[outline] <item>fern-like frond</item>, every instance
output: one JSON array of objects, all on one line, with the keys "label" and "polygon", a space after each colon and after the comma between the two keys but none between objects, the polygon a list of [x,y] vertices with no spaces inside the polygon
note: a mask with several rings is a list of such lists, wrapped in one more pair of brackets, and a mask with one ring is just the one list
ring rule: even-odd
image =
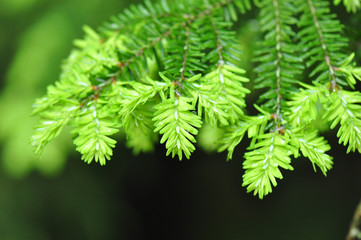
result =
[{"label": "fern-like frond", "polygon": [[259,17],[260,18],[261,28],[265,35],[263,40],[259,44],[259,48],[256,52],[257,57],[255,59],[259,64],[256,69],[258,76],[255,82],[255,89],[268,88],[266,92],[261,95],[259,101],[262,102],[262,107],[270,113],[275,113],[275,121],[276,127],[280,127],[283,117],[284,111],[288,107],[283,103],[289,98],[289,94],[295,90],[293,86],[297,83],[297,79],[302,72],[303,66],[300,64],[302,59],[298,57],[298,50],[293,41],[295,34],[292,29],[292,25],[298,21],[294,16],[297,11],[293,4],[293,1],[285,0],[266,0],[261,2],[261,9]]},{"label": "fern-like frond", "polygon": [[177,98],[173,96],[165,101],[160,103],[154,107],[157,111],[155,112],[153,120],[156,127],[154,131],[162,134],[161,143],[166,142],[167,154],[168,156],[171,152],[173,157],[178,154],[179,159],[182,160],[183,153],[187,159],[195,149],[194,144],[196,141],[194,137],[198,132],[197,128],[202,127],[202,122],[200,117],[192,112],[195,108],[191,105],[192,99],[181,97]]},{"label": "fern-like frond", "polygon": [[40,156],[46,144],[54,139],[60,133],[64,126],[70,122],[77,113],[79,109],[80,103],[78,99],[80,97],[84,97],[90,94],[91,90],[91,82],[85,77],[77,74],[76,70],[72,69],[65,73],[62,81],[48,87],[47,95],[42,98],[37,99],[33,106],[33,110],[32,114],[40,116],[40,122],[37,126],[31,140],[31,144],[34,149],[36,154]]},{"label": "fern-like frond", "polygon": [[[45,112],[47,113],[42,113],[40,123],[36,127],[34,133],[31,138],[31,144],[34,149],[35,153],[40,157],[46,145],[56,137],[59,135],[62,130],[69,122],[76,113],[78,109],[77,103],[69,101],[68,103],[61,106],[52,107],[52,109]],[[41,104],[39,108],[43,108]]]},{"label": "fern-like frond", "polygon": [[146,24],[150,22],[155,21],[160,22],[176,13],[173,9],[174,5],[169,5],[167,1],[163,1],[156,3],[149,0],[145,0],[143,4],[132,5],[121,13],[115,16],[111,17],[111,22],[106,23],[103,28],[112,30],[113,32],[116,31],[122,32],[129,31],[133,31],[137,26]]},{"label": "fern-like frond", "polygon": [[299,84],[304,87],[298,92],[293,94],[290,101],[287,102],[290,111],[288,112],[289,118],[289,123],[294,127],[302,126],[306,126],[310,123],[317,118],[319,109],[318,103],[324,99],[326,89],[323,85],[319,85],[314,86],[301,83]]},{"label": "fern-like frond", "polygon": [[333,164],[332,157],[325,153],[331,149],[331,147],[323,137],[318,136],[318,132],[315,130],[305,130],[301,127],[292,131],[295,133],[290,134],[292,141],[301,152],[304,157],[308,158],[311,162],[315,171],[316,171],[315,164],[319,167],[324,175],[326,175],[327,171],[331,169]]},{"label": "fern-like frond", "polygon": [[[150,143],[156,138],[150,132],[149,115],[155,113],[151,106],[156,104],[160,107],[158,95],[163,102],[167,95],[176,95],[177,99],[187,99],[187,105],[192,106],[189,111],[199,111],[203,108],[210,111],[206,118],[210,119],[214,116],[223,117],[222,123],[236,122],[235,111],[241,113],[244,105],[244,94],[248,91],[240,84],[247,79],[240,76],[241,69],[231,66],[236,50],[232,50],[235,34],[230,29],[231,24],[229,20],[236,19],[236,6],[240,7],[240,12],[250,8],[249,0],[225,1],[209,1],[198,5],[185,1],[174,4],[163,0],[158,3],[145,2],[145,4],[134,5],[105,25],[97,32],[87,26],[83,28],[86,34],[83,40],[76,40],[77,49],[72,51],[64,66],[60,81],[49,87],[47,96],[36,102],[34,113],[42,115],[40,124],[32,142],[39,154],[49,140],[58,134],[64,125],[69,124],[75,126],[77,149],[82,153],[85,161],[90,162],[94,158],[104,164],[106,159],[110,157],[110,150],[100,152],[79,146],[92,136],[89,131],[81,132],[86,129],[76,122],[80,117],[81,122],[92,123],[109,118],[113,119],[119,118],[116,122],[124,127],[127,134],[127,145],[135,147],[134,151],[150,150]],[[221,91],[212,84],[213,89],[201,87],[201,75],[196,73],[221,68],[218,81],[226,80]],[[187,146],[182,146],[182,151],[186,150],[187,158],[195,147],[185,141]],[[95,109],[100,119],[91,121],[90,114]],[[196,109],[195,105],[198,99],[204,99],[202,108]],[[215,45],[220,47],[215,59],[211,53]],[[105,115],[104,104],[99,101],[106,101],[110,116]],[[76,114],[68,114],[68,109],[82,109],[82,114],[74,110]],[[194,124],[196,128],[200,127],[200,118],[198,115]],[[138,144],[141,135],[146,139],[147,144]],[[185,139],[193,143],[193,138],[184,133]],[[110,140],[104,144],[112,147],[115,143]],[[58,113],[64,117],[64,121],[59,120]],[[195,130],[186,129],[194,134]],[[96,108],[89,111],[91,105]],[[169,150],[171,140],[167,142]],[[131,131],[138,126],[137,131]],[[190,105],[188,99],[192,99]],[[223,111],[223,115],[218,113]]]},{"label": "fern-like frond", "polygon": [[222,125],[226,125],[235,123],[243,113],[242,109],[245,105],[244,97],[250,91],[243,87],[243,83],[250,81],[242,75],[246,72],[237,66],[239,60],[237,56],[238,52],[234,47],[236,44],[235,40],[236,38],[235,33],[229,30],[231,23],[210,15],[204,20],[209,22],[204,29],[207,39],[206,44],[210,51],[204,56],[203,61],[209,64],[210,71],[201,80],[199,88],[199,103],[198,110],[201,116],[204,107],[205,121],[213,125],[217,125],[218,121]]},{"label": "fern-like frond", "polygon": [[[110,137],[123,128],[126,136],[126,145],[136,153],[153,150],[160,134],[160,143],[165,144],[167,155],[190,158],[191,153],[195,150],[196,136],[204,123],[208,124],[202,137],[205,144],[213,144],[208,150],[219,147],[219,151],[228,150],[227,160],[231,159],[235,149],[246,135],[250,140],[250,146],[245,154],[243,184],[247,189],[262,198],[267,195],[282,177],[281,168],[291,170],[291,156],[309,158],[314,168],[319,167],[324,175],[332,166],[332,159],[327,153],[330,147],[324,138],[319,135],[314,123],[315,119],[331,123],[331,128],[340,125],[337,135],[341,144],[348,145],[347,151],[361,151],[361,93],[344,90],[346,84],[352,88],[361,77],[361,69],[353,62],[354,54],[346,55],[344,49],[348,41],[341,36],[343,27],[331,11],[328,0],[255,0],[254,4],[260,9],[258,18],[263,37],[254,53],[256,80],[251,86],[262,91],[254,107],[259,111],[258,116],[247,116],[245,96],[251,91],[245,86],[249,80],[241,66],[245,58],[238,49],[242,49],[237,31],[240,15],[251,9],[250,0],[159,0],[155,2],[145,0],[144,4],[133,5],[96,31],[88,26],[84,27],[85,37],[75,43],[77,47],[65,62],[59,81],[48,88],[46,96],[36,101],[33,113],[41,118],[32,138],[32,145],[39,156],[46,144],[55,138],[66,125],[73,126],[74,142],[84,161],[88,163],[94,161],[104,165],[112,156],[116,141]],[[347,9],[354,11],[359,7],[360,0],[344,0]],[[221,141],[205,141],[210,136]],[[323,120],[317,117],[324,111]],[[337,5],[342,0],[334,0]]]},{"label": "fern-like frond", "polygon": [[154,142],[157,138],[153,132],[153,124],[152,120],[153,114],[153,108],[152,108],[157,101],[156,94],[158,94],[163,100],[165,97],[165,93],[173,84],[161,74],[163,82],[153,80],[148,77],[144,78],[142,82],[118,82],[112,85],[112,90],[108,94],[110,98],[109,105],[114,113],[119,116],[122,124],[125,130],[127,142],[126,141],[127,146],[133,148],[134,153],[153,151]]},{"label": "fern-like frond", "polygon": [[118,86],[117,103],[115,103],[121,105],[117,107],[120,109],[119,114],[123,120],[123,121],[127,121],[129,117],[137,107],[144,104],[149,101],[157,94],[164,96],[166,90],[168,90],[171,86],[171,81],[164,82],[154,81],[148,77],[144,79],[144,83],[136,82],[130,82],[125,85],[129,86]]},{"label": "fern-like frond", "polygon": [[106,164],[106,160],[110,160],[116,141],[108,136],[113,135],[119,131],[119,122],[109,116],[109,109],[104,105],[107,103],[100,99],[96,101],[89,102],[86,106],[85,105],[73,123],[74,128],[72,132],[76,135],[74,143],[77,147],[76,149],[82,154],[82,158],[85,162],[90,163],[93,161],[98,162],[102,165]]},{"label": "fern-like frond", "polygon": [[272,192],[272,185],[276,187],[277,183],[276,178],[281,179],[283,178],[280,168],[289,170],[293,170],[293,168],[290,164],[291,160],[290,156],[292,152],[290,150],[291,148],[288,137],[279,134],[275,130],[275,132],[268,133],[256,136],[257,142],[249,151],[244,154],[245,160],[243,164],[244,169],[246,170],[243,176],[243,186],[247,186],[247,192],[254,191],[254,195],[258,195],[261,199],[268,194]]},{"label": "fern-like frond", "polygon": [[297,25],[302,29],[298,33],[298,35],[303,52],[303,58],[305,59],[307,66],[311,71],[309,77],[313,79],[317,82],[324,83],[331,82],[334,88],[338,84],[343,85],[348,84],[341,78],[340,78],[335,70],[339,63],[347,57],[342,50],[347,46],[347,39],[341,36],[343,27],[336,18],[336,15],[330,12],[329,2],[324,0],[297,0],[297,4],[301,12],[301,17]]},{"label": "fern-like frond", "polygon": [[168,54],[165,59],[163,63],[165,67],[165,71],[172,76],[175,81],[181,82],[193,76],[197,73],[202,72],[207,66],[200,60],[204,55],[205,50],[206,46],[202,43],[201,34],[202,30],[201,25],[204,19],[180,19],[177,21],[184,21],[179,24],[182,26],[174,30],[174,37],[170,39],[167,43],[167,48],[166,50]]},{"label": "fern-like frond", "polygon": [[329,94],[327,102],[324,103],[326,111],[324,114],[323,118],[331,123],[330,129],[334,128],[340,123],[340,127],[337,133],[337,137],[339,137],[339,143],[348,144],[347,152],[358,150],[361,154],[361,92],[352,92],[344,90],[339,90],[333,92]]},{"label": "fern-like frond", "polygon": [[204,110],[206,122],[216,125],[218,121],[223,125],[233,124],[244,114],[242,108],[246,106],[244,98],[250,91],[244,87],[242,83],[250,81],[241,75],[245,72],[244,70],[234,66],[224,64],[206,75],[201,80],[201,84],[199,88],[199,103],[198,110],[201,116],[202,110],[203,108]]},{"label": "fern-like frond", "polygon": [[248,133],[248,138],[253,138],[264,133],[264,130],[267,124],[270,119],[270,115],[261,115],[257,117],[253,117],[245,116],[243,117],[241,122],[239,122],[235,125],[229,126],[231,127],[226,128],[226,132],[222,138],[220,142],[220,146],[218,151],[222,151],[226,150],[228,151],[227,160],[231,160],[235,148],[242,140],[245,134]]},{"label": "fern-like frond", "polygon": [[354,88],[355,83],[356,85],[356,80],[357,80],[361,81],[361,67],[357,67],[355,62],[351,62],[354,58],[355,54],[353,52],[350,56],[340,63],[340,67],[336,68],[336,69],[338,73],[343,75],[343,76],[346,80],[351,88]]},{"label": "fern-like frond", "polygon": [[[238,18],[237,13],[238,11],[243,14],[250,10],[252,8],[250,0],[234,0],[228,1],[210,0],[206,0],[208,1],[203,1],[207,9],[214,9],[214,8],[218,9],[217,16],[222,15],[223,15],[224,20],[229,21],[237,21]],[[194,1],[192,0],[188,0],[193,3]]]}]

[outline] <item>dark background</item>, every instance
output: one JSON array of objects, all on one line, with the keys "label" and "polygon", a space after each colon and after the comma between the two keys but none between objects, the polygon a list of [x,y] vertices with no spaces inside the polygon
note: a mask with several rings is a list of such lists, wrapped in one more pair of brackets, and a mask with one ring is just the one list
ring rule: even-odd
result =
[{"label": "dark background", "polygon": [[[133,156],[131,150],[119,144],[111,161],[104,168],[94,164],[88,165],[80,160],[80,156],[69,143],[71,137],[68,133],[61,137],[42,160],[37,160],[29,149],[28,141],[34,121],[29,116],[33,100],[45,93],[46,85],[55,81],[60,73],[61,62],[69,53],[72,47],[72,40],[83,36],[81,26],[87,24],[95,28],[128,5],[130,1],[38,0],[0,0],[0,108],[0,142],[0,240],[107,239],[222,239],[228,240],[239,239],[315,240],[344,239],[357,204],[361,197],[361,158],[358,153],[346,154],[346,148],[338,144],[333,131],[325,134],[332,147],[330,154],[334,156],[334,167],[325,178],[320,172],[314,173],[312,166],[307,159],[301,158],[293,160],[294,171],[283,171],[284,179],[279,181],[273,193],[261,200],[246,192],[245,188],[241,187],[243,146],[239,146],[231,162],[226,162],[226,153],[208,154],[198,149],[189,160],[180,161],[165,156],[164,146],[158,146],[153,154],[144,154]],[[357,53],[360,60],[360,31],[361,21],[360,12],[356,15],[347,14],[342,7],[334,9],[344,24],[350,26],[345,32],[351,39],[350,48]]]}]

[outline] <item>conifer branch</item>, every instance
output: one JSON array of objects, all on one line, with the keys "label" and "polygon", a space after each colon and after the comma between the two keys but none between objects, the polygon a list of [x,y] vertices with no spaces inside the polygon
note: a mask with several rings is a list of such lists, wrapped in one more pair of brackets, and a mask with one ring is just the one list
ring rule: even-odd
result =
[{"label": "conifer branch", "polygon": [[162,138],[160,142],[162,143],[166,142],[167,156],[171,153],[173,158],[177,154],[180,160],[182,160],[183,153],[189,160],[190,155],[195,149],[194,144],[196,141],[193,135],[197,135],[198,131],[197,128],[200,128],[202,124],[201,117],[190,112],[194,107],[188,103],[192,100],[182,97],[177,97],[173,96],[164,102],[155,106],[156,110],[154,119],[156,128],[154,131],[163,134]]},{"label": "conifer branch", "polygon": [[[95,161],[103,165],[111,158],[116,141],[113,137],[122,127],[125,131],[127,145],[136,153],[153,150],[160,134],[160,143],[165,144],[167,155],[189,158],[195,149],[196,137],[204,122],[224,132],[218,151],[228,150],[227,160],[231,159],[235,149],[246,135],[252,140],[244,157],[243,186],[261,198],[270,193],[282,176],[281,169],[292,170],[291,157],[304,156],[310,160],[315,170],[319,168],[324,175],[333,167],[332,157],[327,154],[330,147],[325,139],[321,137],[313,123],[316,119],[331,123],[331,128],[340,126],[337,133],[340,143],[348,146],[347,152],[357,150],[361,153],[361,93],[344,89],[348,85],[353,88],[357,80],[361,80],[361,69],[353,62],[354,54],[345,55],[344,50],[348,42],[342,35],[342,26],[331,11],[328,2],[324,0],[270,0],[254,1],[260,9],[258,19],[264,36],[255,52],[257,78],[252,86],[257,89],[264,89],[258,100],[259,106],[253,103],[259,114],[249,117],[244,109],[246,105],[245,96],[251,91],[243,85],[249,81],[240,65],[243,56],[240,52],[236,26],[239,16],[251,8],[250,0],[190,0],[174,1],[160,0],[156,3],[146,0],[144,4],[134,5],[105,25],[97,32],[88,27],[84,27],[86,34],[83,40],[76,41],[77,49],[72,52],[64,66],[60,81],[49,87],[46,96],[35,102],[33,114],[41,117],[30,142],[39,156],[47,143],[55,138],[66,125],[71,125],[76,148],[82,155],[82,159],[88,163]],[[345,5],[353,11],[359,0],[344,0]]]},{"label": "conifer branch", "polygon": [[247,133],[248,138],[253,138],[259,135],[262,135],[270,118],[270,115],[266,113],[265,115],[261,115],[257,117],[243,116],[241,121],[235,125],[228,127],[226,132],[220,142],[220,146],[218,150],[219,152],[226,150],[228,151],[227,160],[231,160],[235,148],[242,140],[245,134]]},{"label": "conifer branch", "polygon": [[135,25],[137,25],[141,22],[148,22],[157,19],[157,21],[161,21],[166,18],[172,17],[178,14],[178,12],[170,12],[169,7],[165,0],[162,7],[159,3],[154,4],[149,0],[145,0],[143,6],[142,4],[134,5],[127,9],[122,13],[118,15],[111,18],[111,23],[106,23],[103,28],[110,29],[114,31],[121,32],[132,31]]},{"label": "conifer branch", "polygon": [[[226,31],[229,23],[223,22],[219,19],[215,19],[211,16],[208,18],[211,23],[211,28],[205,31],[214,32],[214,39],[211,51],[205,56],[204,60],[211,62],[211,69],[213,70],[201,79],[201,84],[199,87],[199,114],[202,115],[202,109],[205,108],[205,117],[207,122],[214,126],[220,122],[220,124],[225,126],[238,121],[243,114],[242,107],[245,107],[244,97],[250,91],[242,86],[242,82],[248,82],[249,80],[241,75],[245,73],[245,71],[235,66],[232,62],[235,58],[232,52],[235,38],[234,33]],[[224,33],[221,36],[220,32]]]},{"label": "conifer branch", "polygon": [[186,79],[185,75],[184,75],[186,71],[186,67],[188,59],[188,57],[189,49],[188,51],[189,46],[189,42],[190,28],[187,24],[189,23],[186,23],[185,26],[185,40],[183,50],[184,48],[183,59],[182,66],[180,70],[179,70],[181,74],[180,73],[180,77],[179,81],[181,82]]},{"label": "conifer branch", "polygon": [[287,103],[290,108],[290,110],[287,115],[288,115],[290,123],[293,127],[308,126],[312,121],[316,120],[318,116],[318,112],[317,105],[320,101],[324,102],[325,100],[324,96],[326,95],[325,88],[321,85],[312,86],[305,84],[301,84],[302,87],[299,92],[294,94],[289,102]]},{"label": "conifer branch", "polygon": [[160,35],[153,39],[149,39],[147,43],[143,46],[136,50],[132,57],[128,58],[128,59],[123,61],[119,61],[118,66],[119,66],[121,71],[119,72],[123,73],[124,72],[124,68],[136,62],[136,59],[138,59],[142,57],[145,53],[145,51],[150,49],[154,47],[163,40],[170,36],[172,32],[173,29],[178,27],[178,25],[176,25],[171,28],[171,29],[160,34]]},{"label": "conifer branch", "polygon": [[361,154],[361,92],[351,92],[344,90],[337,90],[329,95],[328,103],[328,107],[325,112],[323,118],[331,122],[331,129],[337,126],[337,124],[340,124],[340,127],[337,133],[337,137],[339,137],[339,143],[348,144],[347,152],[358,150]]},{"label": "conifer branch", "polygon": [[330,13],[329,4],[327,1],[321,0],[306,0],[308,1],[299,0],[298,5],[302,12],[302,14],[298,25],[301,29],[298,34],[302,48],[304,53],[303,58],[306,62],[307,67],[312,70],[309,75],[310,78],[315,78],[314,82],[319,82],[323,84],[330,82],[330,90],[332,91],[341,86],[347,84],[336,71],[338,68],[340,63],[348,57],[343,53],[343,48],[347,47],[347,40],[341,36],[343,27],[337,19],[335,19],[335,15]]},{"label": "conifer branch", "polygon": [[63,108],[57,108],[56,111],[48,111],[46,115],[42,117],[42,119],[38,126],[36,127],[34,132],[31,138],[30,142],[34,149],[36,155],[40,157],[46,145],[59,135],[63,128],[68,124],[71,119],[76,113],[77,108],[76,105],[70,106],[67,105]]},{"label": "conifer branch", "polygon": [[255,70],[258,74],[255,87],[258,88],[271,88],[259,97],[259,101],[263,103],[261,107],[267,110],[269,113],[274,114],[272,117],[275,121],[274,129],[282,128],[283,116],[287,110],[287,106],[284,102],[294,90],[291,87],[297,83],[297,78],[303,69],[300,58],[296,56],[298,49],[292,46],[294,45],[292,38],[296,35],[292,30],[291,25],[296,23],[296,19],[293,16],[296,10],[291,1],[268,0],[262,2],[260,17],[261,28],[265,34],[264,39],[260,44],[260,48],[256,51],[257,56],[254,60],[260,63]]},{"label": "conifer branch", "polygon": [[316,12],[316,10],[312,1],[313,0],[307,0],[308,6],[309,4],[309,9],[312,15],[313,20],[315,27],[317,31],[318,36],[321,46],[322,49],[324,53],[324,59],[327,65],[330,77],[331,77],[331,82],[332,88],[333,90],[336,86],[336,79],[334,71],[334,66],[332,65],[330,57],[328,52],[323,33],[321,29],[320,25]]},{"label": "conifer branch", "polygon": [[[324,138],[318,136],[318,132],[315,130],[311,130],[300,127],[301,128],[294,129],[293,132],[290,132],[291,137],[295,145],[295,147],[301,151],[302,155],[310,160],[316,173],[316,169],[315,165],[317,165],[325,176],[327,175],[327,171],[331,169],[333,164],[332,157],[325,153],[331,149],[331,147]],[[298,156],[296,153],[296,157]]]},{"label": "conifer branch", "polygon": [[211,22],[214,33],[216,40],[216,48],[218,55],[218,61],[217,65],[220,69],[223,66],[224,62],[223,52],[223,48],[224,46],[222,45],[221,36],[219,32],[219,30],[216,25],[216,23],[212,16],[209,16],[209,18]]},{"label": "conifer branch", "polygon": [[86,163],[91,163],[93,159],[97,162],[105,166],[106,160],[110,160],[113,152],[112,150],[115,146],[116,141],[107,136],[114,134],[119,131],[119,124],[115,120],[108,117],[107,111],[107,107],[101,107],[97,101],[88,102],[86,107],[81,110],[76,118],[76,120],[73,124],[75,128],[74,128],[73,132],[77,135],[74,140],[74,144],[77,146],[77,150],[82,154],[82,158]]},{"label": "conifer branch", "polygon": [[280,122],[278,122],[282,119],[281,112],[281,104],[282,96],[280,90],[281,92],[281,63],[282,59],[281,44],[281,27],[280,16],[279,5],[278,0],[273,0],[273,4],[275,13],[276,37],[276,49],[277,53],[276,68],[276,79],[277,77],[276,84],[276,91],[277,95],[276,104],[275,110],[276,109],[274,120],[275,118],[275,124],[276,128],[280,128]]},{"label": "conifer branch", "polygon": [[243,163],[244,169],[246,170],[243,176],[243,182],[242,186],[247,186],[247,192],[254,191],[254,195],[258,194],[259,198],[261,199],[266,195],[272,192],[272,185],[277,186],[276,178],[282,179],[283,177],[279,167],[290,170],[294,168],[290,165],[291,159],[290,157],[291,153],[287,137],[286,137],[275,132],[255,136],[259,141],[250,149],[251,151],[245,153],[245,160]]}]

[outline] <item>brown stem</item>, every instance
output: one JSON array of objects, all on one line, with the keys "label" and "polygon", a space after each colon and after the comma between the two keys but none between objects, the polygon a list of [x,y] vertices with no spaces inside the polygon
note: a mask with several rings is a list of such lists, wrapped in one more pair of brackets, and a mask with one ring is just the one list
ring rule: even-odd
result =
[{"label": "brown stem", "polygon": [[280,120],[282,119],[281,114],[281,106],[282,96],[280,92],[281,90],[281,63],[282,59],[281,44],[281,24],[280,19],[279,4],[278,0],[273,0],[273,5],[275,10],[276,26],[276,38],[277,46],[276,44],[277,54],[277,59],[276,63],[277,67],[276,74],[277,79],[276,86],[277,87],[276,91],[277,95],[276,106],[276,111],[275,122],[276,128],[280,128]]},{"label": "brown stem", "polygon": [[361,238],[361,200],[358,205],[354,214],[353,220],[352,220],[351,224],[346,240],[360,240]]}]

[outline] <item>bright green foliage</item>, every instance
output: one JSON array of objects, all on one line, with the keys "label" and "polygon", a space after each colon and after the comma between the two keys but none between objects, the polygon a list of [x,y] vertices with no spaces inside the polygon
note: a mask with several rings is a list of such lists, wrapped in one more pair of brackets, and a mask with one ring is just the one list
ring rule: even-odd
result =
[{"label": "bright green foliage", "polygon": [[192,143],[196,141],[193,135],[197,135],[198,131],[197,128],[200,128],[202,124],[201,118],[197,115],[191,112],[195,108],[189,103],[192,100],[182,97],[177,98],[173,97],[155,106],[156,111],[154,115],[153,121],[155,121],[156,129],[153,131],[159,131],[159,133],[163,135],[160,141],[162,143],[166,142],[167,154],[168,156],[171,152],[173,157],[177,154],[180,160],[182,159],[182,154],[184,154],[189,160],[190,154],[196,149]]},{"label": "bright green foliage", "polygon": [[78,113],[74,120],[74,128],[73,133],[77,135],[74,140],[74,144],[77,146],[77,150],[82,154],[82,159],[89,164],[93,159],[103,165],[106,163],[106,159],[109,160],[112,155],[112,148],[114,148],[116,141],[107,136],[114,134],[119,131],[118,126],[119,124],[113,119],[108,117],[108,111],[107,107],[103,107],[107,104],[99,99],[97,102],[91,102]]},{"label": "bright green foliage", "polygon": [[235,148],[242,140],[245,134],[248,133],[248,137],[251,138],[255,137],[263,133],[266,126],[270,118],[270,115],[266,113],[266,114],[258,117],[254,117],[244,116],[242,121],[237,124],[227,128],[227,130],[223,137],[221,141],[221,146],[218,151],[223,151],[227,149],[228,153],[227,160],[231,160]]},{"label": "bright green foliage", "polygon": [[[360,0],[343,0],[343,2],[346,7],[347,11],[349,12],[351,11],[355,13],[361,6],[361,4]],[[342,0],[334,0],[334,4],[336,5],[340,4],[340,3]]]},{"label": "bright green foliage", "polygon": [[[220,65],[220,66],[203,77],[199,89],[199,96],[198,107],[200,115],[202,114],[202,109],[204,109],[206,123],[208,121],[211,125],[216,126],[218,122],[222,125],[234,124],[243,114],[242,107],[245,107],[244,97],[251,91],[243,87],[242,82],[248,82],[248,79],[239,75],[246,73],[242,69],[229,65]],[[212,95],[208,94],[212,92]]]},{"label": "bright green foliage", "polygon": [[297,85],[297,79],[302,73],[303,66],[300,64],[302,59],[298,57],[299,53],[299,49],[294,47],[293,39],[296,35],[292,30],[292,25],[297,24],[297,19],[293,16],[298,12],[293,4],[294,1],[284,0],[263,0],[261,6],[261,11],[259,16],[260,20],[261,28],[265,35],[264,39],[259,44],[259,50],[256,51],[257,56],[255,59],[259,64],[255,70],[258,74],[258,77],[255,81],[255,88],[269,88],[266,92],[261,95],[259,100],[263,103],[261,107],[271,113],[276,113],[277,117],[281,120],[283,113],[284,100],[294,91],[293,85]]},{"label": "bright green foliage", "polygon": [[301,29],[298,33],[299,40],[301,39],[300,43],[303,53],[303,57],[310,72],[309,77],[317,82],[322,83],[332,82],[333,85],[338,84],[343,85],[347,85],[335,70],[335,68],[339,62],[343,61],[348,56],[343,53],[342,49],[347,47],[347,39],[343,38],[341,34],[343,27],[336,18],[335,14],[330,13],[330,9],[328,1],[320,0],[298,0],[297,4],[302,14],[298,25]]},{"label": "bright green foliage", "polygon": [[354,53],[352,53],[349,57],[342,62],[338,68],[339,73],[345,75],[342,77],[346,78],[346,80],[351,87],[352,88],[354,88],[354,86],[356,83],[356,79],[361,80],[361,67],[356,67],[354,62],[352,62],[352,61],[354,57]]},{"label": "bright green foliage", "polygon": [[321,89],[317,87],[303,84],[301,85],[306,88],[300,90],[298,93],[293,95],[291,101],[287,102],[289,106],[292,110],[288,113],[289,115],[289,120],[292,126],[298,127],[301,126],[306,126],[310,123],[317,118],[318,114],[317,104],[320,98],[320,94],[322,97],[322,87]]},{"label": "bright green foliage", "polygon": [[153,151],[154,143],[157,139],[157,137],[153,132],[153,112],[152,107],[154,104],[148,101],[151,99],[158,93],[163,96],[165,91],[170,85],[170,83],[165,83],[154,81],[148,77],[144,79],[144,84],[136,82],[130,82],[124,85],[119,84],[112,86],[117,91],[110,100],[111,104],[116,107],[114,110],[121,120],[121,122],[125,130],[127,139],[126,146],[133,148],[134,153],[146,152]]},{"label": "bright green foliage", "polygon": [[332,157],[326,154],[325,152],[329,151],[330,147],[326,140],[323,137],[319,137],[316,130],[304,130],[303,128],[295,129],[295,133],[291,135],[292,142],[297,146],[295,147],[300,149],[303,156],[309,158],[316,172],[315,164],[320,168],[324,175],[326,175],[326,172],[332,168]]},{"label": "bright green foliage", "polygon": [[293,168],[290,164],[291,160],[290,156],[292,153],[290,150],[289,140],[286,136],[278,134],[277,132],[273,132],[254,136],[257,142],[249,148],[250,151],[246,152],[244,156],[245,158],[243,165],[246,171],[243,177],[243,186],[247,186],[247,192],[254,191],[255,196],[257,193],[261,199],[266,195],[272,191],[272,185],[277,186],[276,178],[282,179],[283,177],[279,168],[293,170]]},{"label": "bright green foliage", "polygon": [[326,111],[323,117],[326,120],[331,122],[331,129],[337,126],[337,124],[341,124],[336,137],[339,137],[339,143],[343,143],[345,145],[349,144],[347,152],[358,150],[361,154],[361,93],[359,92],[351,92],[344,90],[341,90],[330,93],[328,99]]},{"label": "bright green foliage", "polygon": [[[261,198],[270,193],[282,176],[283,169],[292,170],[291,159],[301,156],[309,159],[315,171],[317,166],[325,176],[332,167],[334,161],[327,153],[331,148],[313,124],[316,119],[331,124],[331,128],[340,126],[337,135],[341,144],[348,145],[348,151],[361,151],[361,96],[359,92],[349,92],[346,87],[353,88],[357,80],[361,80],[361,69],[353,62],[354,54],[346,55],[347,39],[341,36],[343,28],[326,0],[259,0],[254,2],[259,9],[258,20],[263,38],[259,42],[254,57],[256,78],[252,86],[246,72],[241,68],[242,54],[238,50],[237,33],[239,21],[252,8],[249,0],[183,0],[170,1],[162,0],[157,3],[145,1],[144,5],[134,5],[106,24],[97,32],[85,26],[86,38],[76,41],[78,49],[73,51],[64,66],[60,81],[48,88],[48,94],[34,104],[34,114],[40,115],[40,125],[36,128],[32,141],[35,150],[39,155],[47,143],[57,136],[65,124],[73,127],[74,141],[85,162],[98,161],[103,165],[112,155],[116,141],[111,137],[123,127],[126,137],[126,146],[133,148],[135,153],[151,151],[158,140],[166,145],[167,155],[189,158],[196,147],[197,135],[205,123],[207,129],[214,128],[213,134],[202,133],[203,142],[219,142],[211,147],[219,145],[219,151],[228,150],[227,160],[231,159],[236,148],[246,136],[252,140],[244,156],[243,167],[245,171],[242,185]],[[253,88],[262,91],[253,107],[258,111],[258,116],[249,116],[245,98]],[[359,1],[343,1],[349,10],[356,11]],[[205,136],[212,136],[217,139],[204,140]]]},{"label": "bright green foliage", "polygon": [[31,140],[31,143],[34,147],[35,153],[39,156],[41,155],[44,149],[48,142],[52,141],[54,138],[58,136],[63,128],[69,121],[69,116],[63,114],[68,114],[72,112],[75,108],[70,107],[68,112],[64,111],[54,112],[56,111],[47,112],[46,116],[43,116],[41,121],[37,128],[36,128]]},{"label": "bright green foliage", "polygon": [[272,185],[277,186],[276,178],[282,179],[282,175],[280,171],[279,166],[283,168],[292,170],[290,157],[291,153],[289,142],[285,135],[286,115],[288,112],[288,107],[286,101],[296,90],[294,86],[297,84],[297,77],[301,75],[303,70],[302,59],[297,56],[299,49],[294,47],[293,38],[296,36],[292,29],[292,25],[297,24],[297,19],[293,16],[298,12],[292,1],[286,0],[265,0],[260,2],[261,11],[259,16],[260,20],[261,28],[265,35],[263,41],[259,42],[260,48],[257,52],[256,62],[260,62],[255,70],[258,74],[258,78],[255,81],[255,88],[268,88],[268,90],[259,97],[259,101],[262,103],[260,111],[263,112],[266,121],[273,120],[269,124],[266,134],[264,128],[255,132],[258,134],[248,134],[253,140],[250,147],[250,151],[245,154],[245,160],[243,164],[246,171],[243,177],[243,186],[248,185],[247,190],[252,191],[261,198],[272,191]]}]

